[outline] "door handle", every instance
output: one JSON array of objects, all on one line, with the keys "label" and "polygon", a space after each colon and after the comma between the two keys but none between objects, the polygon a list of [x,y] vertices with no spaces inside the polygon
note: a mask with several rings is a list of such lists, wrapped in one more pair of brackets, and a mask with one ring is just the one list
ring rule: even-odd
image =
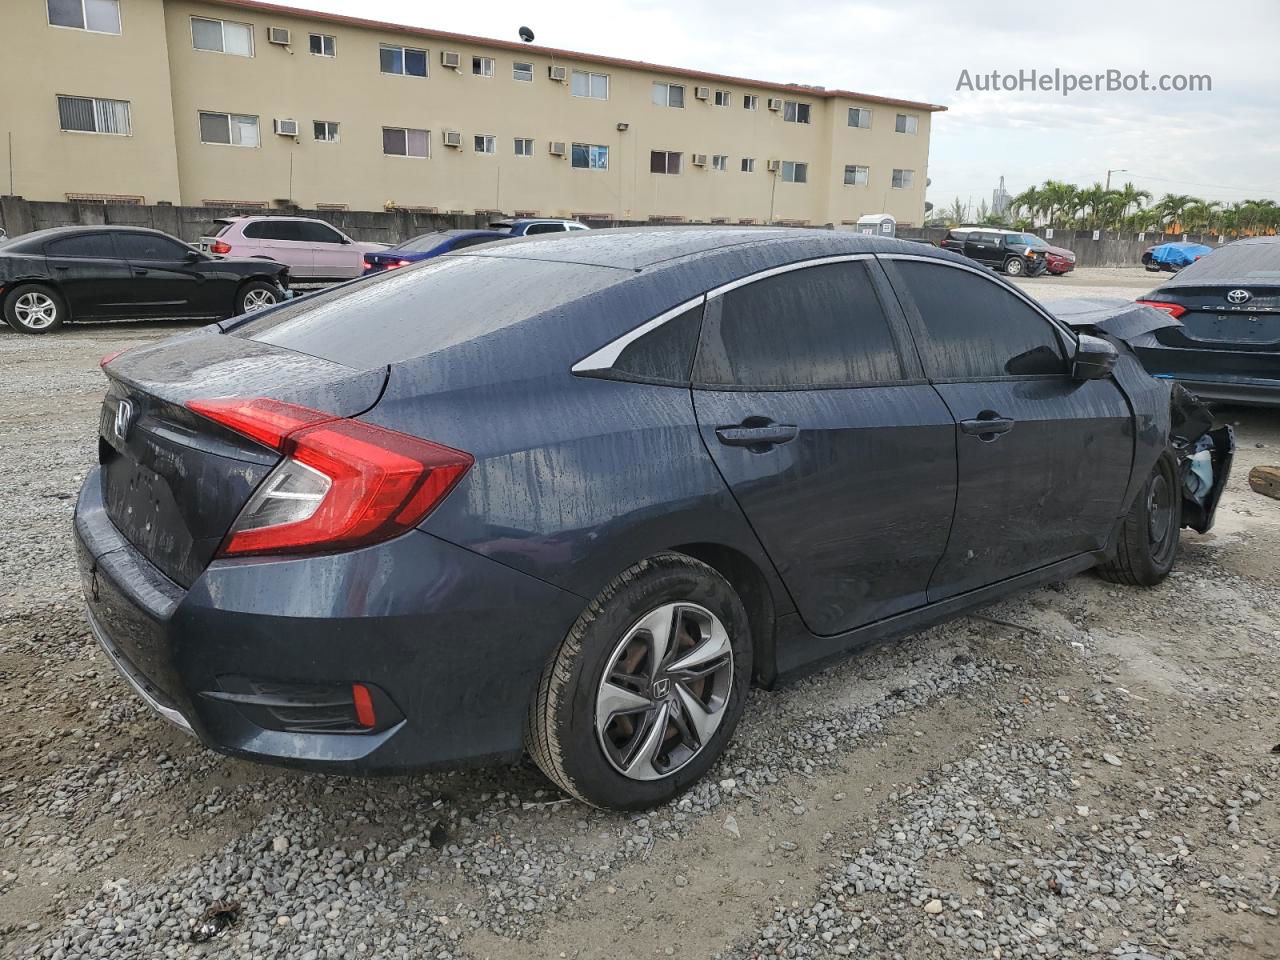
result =
[{"label": "door handle", "polygon": [[71,268],[67,265],[55,265],[54,268],[55,270],[64,272],[69,270]]},{"label": "door handle", "polygon": [[1002,435],[1012,430],[1015,424],[1014,419],[1002,417],[989,411],[985,411],[976,418],[960,421],[959,426],[963,433],[976,436],[983,442],[992,442]]},{"label": "door handle", "polygon": [[776,445],[789,442],[798,435],[799,429],[796,425],[778,424],[761,417],[749,417],[739,425],[719,427],[715,431],[718,439],[723,445],[746,447],[753,452],[765,452]]},{"label": "door handle", "polygon": [[136,276],[145,276],[150,272],[144,268],[139,268],[135,267],[133,270],[133,274]]}]

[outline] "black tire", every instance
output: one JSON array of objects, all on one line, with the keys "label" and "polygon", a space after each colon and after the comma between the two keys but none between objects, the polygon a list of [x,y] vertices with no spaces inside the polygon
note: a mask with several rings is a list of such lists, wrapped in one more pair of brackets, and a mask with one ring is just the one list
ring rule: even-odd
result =
[{"label": "black tire", "polygon": [[[242,285],[237,292],[235,302],[235,314],[239,315],[279,303],[282,299],[279,288],[275,284],[260,280],[253,280]],[[269,302],[254,302],[269,299]]]},{"label": "black tire", "polygon": [[1010,276],[1021,276],[1025,271],[1025,266],[1021,258],[1015,257],[1011,257],[1003,264],[1003,271]]},{"label": "black tire", "polygon": [[10,327],[23,334],[42,335],[58,329],[68,319],[68,309],[65,300],[59,292],[51,287],[36,283],[23,283],[11,290],[4,301],[4,318]]},{"label": "black tire", "polygon": [[1174,566],[1180,534],[1182,514],[1181,488],[1173,458],[1167,455],[1160,458],[1147,482],[1140,491],[1122,525],[1113,557],[1098,568],[1099,575],[1110,582],[1138,586],[1154,586],[1165,579]]},{"label": "black tire", "polygon": [[[752,647],[749,624],[743,604],[731,585],[713,568],[690,557],[669,552],[641,561],[618,576],[588,605],[546,667],[530,710],[525,747],[543,772],[566,793],[597,807],[621,810],[647,809],[671,800],[701,778],[722,753],[742,714],[752,674]],[[727,634],[730,651],[728,679],[698,681],[708,691],[713,683],[723,683],[719,724],[685,761],[677,763],[691,725],[673,718],[654,739],[659,751],[650,771],[660,774],[664,756],[671,760],[671,771],[650,779],[632,779],[606,753],[605,741],[621,721],[634,728],[633,743],[649,740],[665,713],[631,713],[639,721],[610,720],[605,732],[598,731],[596,717],[605,669],[620,666],[640,628],[646,617],[671,604],[688,604],[689,615],[714,614]],[[670,646],[673,651],[697,649],[698,642],[686,633],[688,647]],[[676,705],[681,691],[672,690],[665,702]],[[673,632],[679,640],[681,623],[676,619]],[[658,683],[644,695],[652,698]]]}]

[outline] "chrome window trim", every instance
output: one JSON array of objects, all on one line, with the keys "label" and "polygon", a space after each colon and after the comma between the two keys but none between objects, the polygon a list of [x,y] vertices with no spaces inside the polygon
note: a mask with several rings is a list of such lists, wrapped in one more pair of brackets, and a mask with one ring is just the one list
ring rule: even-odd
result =
[{"label": "chrome window trim", "polygon": [[622,352],[636,340],[690,309],[731,291],[763,279],[805,268],[837,263],[871,260],[877,257],[873,252],[819,257],[777,266],[723,284],[667,310],[603,346],[571,366],[571,373],[578,374],[597,373],[611,369]]}]

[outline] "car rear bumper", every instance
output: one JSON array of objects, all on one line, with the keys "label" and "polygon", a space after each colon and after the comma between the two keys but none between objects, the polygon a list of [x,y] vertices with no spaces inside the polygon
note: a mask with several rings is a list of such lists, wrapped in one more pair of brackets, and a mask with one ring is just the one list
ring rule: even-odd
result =
[{"label": "car rear bumper", "polygon": [[1181,375],[1166,375],[1180,383],[1187,389],[1202,399],[1226,403],[1253,405],[1280,406],[1280,380],[1224,379],[1205,379]]},{"label": "car rear bumper", "polygon": [[[77,504],[74,528],[90,626],[110,660],[154,711],[221,752],[267,762],[350,773],[400,771],[520,755],[526,713],[545,663],[585,605],[581,598],[418,530],[383,544],[342,554],[301,558],[214,561],[186,591],[165,577],[120,534],[104,511],[98,470],[88,476]],[[265,683],[349,690],[352,683],[365,683],[386,696],[394,722],[368,731],[333,733],[272,728],[260,722],[261,710],[226,700],[230,679],[247,677]]]},{"label": "car rear bumper", "polygon": [[[1280,355],[1255,351],[1196,349],[1170,346],[1160,343],[1155,334],[1144,334],[1134,341],[1135,351],[1143,365],[1151,375],[1177,381],[1190,391],[1205,400],[1254,405],[1280,405]],[[1277,377],[1253,375],[1273,368],[1277,371]]]}]

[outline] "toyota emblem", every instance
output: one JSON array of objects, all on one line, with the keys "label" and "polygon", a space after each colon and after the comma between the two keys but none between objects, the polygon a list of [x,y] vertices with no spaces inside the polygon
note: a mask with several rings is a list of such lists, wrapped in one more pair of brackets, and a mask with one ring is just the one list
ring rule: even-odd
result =
[{"label": "toyota emblem", "polygon": [[1226,294],[1226,299],[1229,303],[1236,304],[1241,304],[1245,303],[1251,299],[1251,294],[1247,289],[1238,288],[1230,291]]}]

